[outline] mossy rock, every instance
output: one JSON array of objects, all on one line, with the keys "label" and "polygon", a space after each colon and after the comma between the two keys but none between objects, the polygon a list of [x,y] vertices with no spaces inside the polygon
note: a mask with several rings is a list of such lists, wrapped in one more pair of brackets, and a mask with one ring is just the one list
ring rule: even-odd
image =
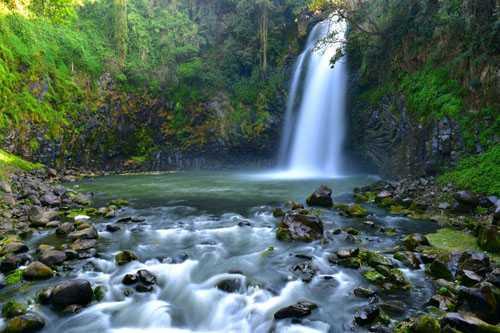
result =
[{"label": "mossy rock", "polygon": [[129,204],[128,200],[124,199],[116,199],[109,202],[109,205],[111,205],[115,206],[119,208],[124,207],[129,205]]},{"label": "mossy rock", "polygon": [[382,285],[385,281],[386,280],[384,276],[375,270],[368,270],[363,273],[363,277],[369,282],[376,285]]},{"label": "mossy rock", "polygon": [[121,266],[136,260],[138,260],[138,259],[137,255],[134,252],[126,250],[124,251],[122,251],[115,255],[115,260],[117,264],[117,265]]},{"label": "mossy rock", "polygon": [[479,228],[478,239],[477,241],[480,248],[484,250],[489,251],[493,253],[500,253],[500,227],[493,225],[489,225],[487,226],[483,226]]},{"label": "mossy rock", "polygon": [[448,265],[448,262],[442,258],[437,258],[431,263],[427,265],[426,270],[427,274],[434,278],[435,279],[444,279],[450,281],[454,280],[453,279],[453,275]]},{"label": "mossy rock", "polygon": [[382,255],[376,252],[363,249],[364,250],[360,250],[359,257],[361,259],[362,263],[372,267],[379,266],[383,266],[392,267],[393,265],[391,261],[389,259]]},{"label": "mossy rock", "polygon": [[411,332],[416,333],[439,333],[441,332],[441,328],[440,324],[438,320],[428,315],[424,315],[417,318],[412,326]]},{"label": "mossy rock", "polygon": [[8,285],[8,286],[17,284],[21,282],[23,278],[23,271],[20,269],[18,269],[16,270],[5,277],[5,284]]},{"label": "mossy rock", "polygon": [[39,331],[45,326],[45,322],[43,318],[37,314],[31,313],[27,313],[22,315],[18,316],[12,318],[7,321],[6,326],[3,333],[31,333]]},{"label": "mossy rock", "polygon": [[103,286],[98,286],[93,289],[93,299],[98,302],[102,301],[104,298],[106,294],[107,288]]},{"label": "mossy rock", "polygon": [[334,207],[339,210],[347,216],[350,217],[359,218],[363,218],[367,216],[368,215],[368,211],[363,207],[359,204],[355,203],[351,204],[339,204]]},{"label": "mossy rock", "polygon": [[2,307],[2,316],[7,319],[11,319],[11,318],[25,314],[27,311],[27,305],[18,302],[14,300],[8,300]]}]

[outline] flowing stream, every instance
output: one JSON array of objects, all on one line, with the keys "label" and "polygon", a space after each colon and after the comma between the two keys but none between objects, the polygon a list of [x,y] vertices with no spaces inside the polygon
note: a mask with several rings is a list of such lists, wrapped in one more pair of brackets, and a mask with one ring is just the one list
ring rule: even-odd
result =
[{"label": "flowing stream", "polygon": [[[14,290],[3,290],[3,297],[15,297],[22,300],[32,299],[42,287],[56,284],[58,279],[81,278],[106,288],[104,300],[94,304],[75,315],[60,315],[45,306],[31,304],[32,309],[46,317],[45,333],[207,332],[327,332],[364,331],[352,324],[353,315],[360,306],[368,304],[368,300],[355,297],[352,293],[354,287],[367,285],[359,271],[329,264],[327,255],[339,248],[356,246],[378,249],[389,249],[405,233],[434,231],[435,225],[388,215],[375,207],[367,206],[377,227],[366,226],[361,219],[344,218],[331,208],[317,210],[325,225],[326,241],[282,243],[276,240],[275,227],[277,220],[272,215],[272,209],[289,200],[304,201],[304,197],[322,182],[335,189],[335,201],[352,201],[351,190],[355,187],[374,181],[372,177],[355,177],[324,180],[274,180],[248,174],[180,172],[154,175],[100,177],[75,185],[78,189],[94,192],[97,206],[116,198],[129,199],[130,206],[111,219],[100,218],[93,221],[99,232],[98,257],[72,263],[70,272],[61,272],[61,277]],[[408,306],[407,314],[417,311],[428,298],[431,292],[422,270],[404,271],[413,284],[411,294],[383,296],[389,299],[400,299]],[[123,276],[144,268],[155,274],[159,282],[152,293],[127,293],[127,287],[121,283]],[[278,310],[302,300],[308,300],[318,304],[318,309],[302,320],[273,320],[273,314]],[[311,282],[304,282],[293,270],[293,266],[305,262],[312,264],[317,271]],[[119,250],[133,250],[140,259],[124,266],[115,265],[114,256]],[[345,234],[333,235],[332,229],[354,227],[361,231],[358,243],[352,243]],[[42,243],[57,243],[52,231],[43,231],[32,238],[30,247]],[[216,288],[219,283],[229,279],[237,284],[231,293]],[[377,231],[381,227],[395,227],[397,235],[390,236]],[[112,234],[106,231],[106,225],[119,225],[121,230]],[[130,223],[119,222],[123,217],[141,217]]]},{"label": "flowing stream", "polygon": [[291,83],[280,153],[280,163],[288,176],[301,177],[336,176],[342,174],[342,149],[345,133],[345,98],[347,82],[347,73],[345,59],[341,58],[331,69],[331,60],[342,46],[340,43],[329,42],[323,47],[317,43],[334,34],[338,36],[343,36],[345,29],[345,23],[331,19],[319,23],[312,29],[303,52],[299,57],[296,63]]}]

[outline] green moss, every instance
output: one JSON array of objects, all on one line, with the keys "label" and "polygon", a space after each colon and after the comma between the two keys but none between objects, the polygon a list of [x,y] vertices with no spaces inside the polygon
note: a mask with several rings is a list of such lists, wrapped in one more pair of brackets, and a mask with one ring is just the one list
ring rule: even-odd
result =
[{"label": "green moss", "polygon": [[0,148],[0,179],[5,178],[9,172],[17,170],[31,171],[33,170],[42,168],[43,166],[42,164],[29,162],[17,156],[5,151]]},{"label": "green moss", "polygon": [[8,300],[2,307],[2,308],[1,312],[3,317],[9,319],[14,317],[17,316],[25,314],[27,311],[27,306],[24,304],[19,303],[13,300]]},{"label": "green moss", "polygon": [[[449,228],[444,228],[439,230],[435,233],[427,235],[427,237],[432,246],[445,251],[477,251],[482,252],[477,243],[477,238],[465,231],[451,229]],[[491,258],[496,262],[500,262],[500,255],[496,254],[488,253]]]},{"label": "green moss", "polygon": [[439,182],[443,184],[452,183],[456,186],[476,192],[495,195],[500,195],[500,145],[497,145],[486,152],[476,156],[472,156],[462,159],[456,168],[446,173],[439,177]]},{"label": "green moss", "polygon": [[21,282],[23,277],[23,271],[19,269],[18,269],[11,273],[5,277],[5,282],[8,286],[17,284]]},{"label": "green moss", "polygon": [[385,278],[382,274],[374,270],[368,270],[363,273],[363,277],[368,281],[371,283],[378,285],[384,284]]}]

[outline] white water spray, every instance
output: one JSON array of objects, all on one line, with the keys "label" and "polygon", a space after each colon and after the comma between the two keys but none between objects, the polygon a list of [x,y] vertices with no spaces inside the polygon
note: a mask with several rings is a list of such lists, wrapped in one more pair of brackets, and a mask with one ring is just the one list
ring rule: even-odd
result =
[{"label": "white water spray", "polygon": [[342,36],[345,31],[345,24],[334,19],[324,21],[316,25],[310,33],[305,49],[298,59],[291,84],[284,130],[281,145],[280,159],[282,164],[286,169],[285,175],[304,178],[311,177],[330,177],[339,176],[342,172],[342,149],[345,132],[345,100],[347,81],[347,71],[344,59],[339,59],[332,70],[330,61],[336,54],[338,49],[342,47],[341,43],[330,43],[324,48],[316,47],[319,41],[335,32],[338,36]]}]

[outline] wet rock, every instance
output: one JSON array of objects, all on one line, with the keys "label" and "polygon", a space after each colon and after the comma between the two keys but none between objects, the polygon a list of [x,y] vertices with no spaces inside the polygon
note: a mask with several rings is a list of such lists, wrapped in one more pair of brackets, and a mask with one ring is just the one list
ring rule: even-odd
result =
[{"label": "wet rock", "polygon": [[363,218],[367,216],[368,214],[367,210],[360,205],[358,204],[342,204],[334,206],[339,210],[340,210],[342,214],[349,217],[358,218]]},{"label": "wet rock", "polygon": [[463,270],[467,270],[475,272],[475,273],[483,275],[490,271],[490,258],[485,253],[479,252],[464,252],[459,259],[458,265],[459,269]]},{"label": "wet rock", "polygon": [[126,250],[125,251],[119,252],[119,253],[115,255],[115,260],[118,266],[124,265],[133,261],[138,260],[138,259],[137,255],[134,252]]},{"label": "wet rock", "polygon": [[307,198],[306,203],[310,206],[326,207],[328,208],[333,206],[333,201],[331,196],[332,194],[332,190],[326,186],[322,185],[316,190]]},{"label": "wet rock", "polygon": [[61,265],[66,259],[66,255],[64,252],[56,250],[47,250],[49,251],[44,251],[41,255],[39,259],[41,262],[49,266],[54,266]]},{"label": "wet rock", "polygon": [[17,302],[13,300],[10,300],[3,304],[1,313],[4,318],[9,319],[26,314],[27,310],[27,305]]},{"label": "wet rock", "polygon": [[98,235],[97,230],[93,227],[89,227],[91,228],[86,228],[82,230],[75,231],[69,234],[68,233],[68,238],[72,240],[81,239],[97,239]]},{"label": "wet rock", "polygon": [[356,236],[360,234],[360,231],[354,228],[350,227],[344,230],[346,233],[351,235]]},{"label": "wet rock", "polygon": [[35,313],[26,313],[26,314],[19,316],[14,317],[8,320],[5,328],[3,332],[6,333],[31,333],[36,332],[42,330],[45,325],[45,320],[39,315]]},{"label": "wet rock", "polygon": [[41,203],[45,206],[50,206],[55,207],[53,206],[58,206],[61,202],[60,198],[52,193],[49,192],[49,193],[44,194],[40,199]]},{"label": "wet rock", "polygon": [[408,251],[402,251],[394,254],[394,258],[397,260],[401,261],[404,265],[413,269],[418,269],[420,266],[420,261],[416,255],[412,252]]},{"label": "wet rock", "polygon": [[354,319],[355,323],[361,326],[364,326],[372,324],[379,319],[380,314],[381,312],[378,306],[372,305],[365,307],[361,309],[355,314]]},{"label": "wet rock", "polygon": [[431,264],[427,265],[426,271],[428,275],[429,275],[435,279],[444,279],[450,281],[454,280],[453,279],[453,275],[448,265],[448,262],[441,258],[436,258]]},{"label": "wet rock", "polygon": [[74,224],[70,222],[66,222],[58,226],[56,230],[56,234],[59,235],[67,235],[71,233],[75,230],[75,228]]},{"label": "wet rock", "polygon": [[121,230],[122,229],[118,226],[114,225],[107,225],[106,227],[106,231],[110,232],[111,233],[117,232]]},{"label": "wet rock", "polygon": [[115,222],[118,223],[127,223],[132,222],[132,218],[131,216],[128,216],[120,218]]},{"label": "wet rock", "polygon": [[154,288],[152,285],[147,285],[140,283],[135,286],[135,290],[140,293],[146,293],[151,292],[155,289]]},{"label": "wet rock", "polygon": [[441,320],[441,326],[443,327],[448,326],[461,332],[474,333],[499,333],[500,331],[498,327],[489,324],[469,314],[451,313],[447,313]]},{"label": "wet rock", "polygon": [[71,280],[65,281],[55,286],[52,290],[50,294],[50,303],[56,308],[62,310],[68,306],[73,305],[86,306],[91,303],[93,296],[93,291],[90,283],[85,280],[77,279],[75,280]]},{"label": "wet rock", "polygon": [[461,270],[457,275],[457,277],[461,284],[468,287],[471,287],[481,282],[482,279],[483,278],[474,272],[469,270]]},{"label": "wet rock", "polygon": [[54,274],[53,270],[49,267],[42,263],[37,261],[31,263],[24,269],[23,274],[23,278],[27,280],[42,280],[51,278]]},{"label": "wet rock", "polygon": [[285,211],[284,213],[283,209],[279,208],[275,208],[272,213],[273,215],[273,217],[278,218],[283,217],[285,215]]},{"label": "wet rock", "polygon": [[306,261],[293,265],[290,269],[290,270],[294,275],[302,280],[307,283],[311,281],[317,273],[318,269],[313,265],[312,261]]},{"label": "wet rock", "polygon": [[0,181],[0,191],[6,193],[12,193],[12,189],[9,183],[5,181]]},{"label": "wet rock", "polygon": [[216,288],[220,290],[229,293],[235,293],[239,292],[242,288],[243,286],[243,282],[241,278],[228,278],[230,279],[225,279],[216,284]]},{"label": "wet rock", "polygon": [[487,283],[483,283],[477,288],[460,287],[458,291],[459,293],[459,300],[465,305],[466,309],[475,314],[483,320],[490,321],[497,323],[500,319],[498,315],[500,312],[500,307],[497,303],[497,297],[499,296],[494,294],[499,292],[495,291],[493,286]]},{"label": "wet rock", "polygon": [[172,257],[165,258],[162,262],[164,263],[173,264],[179,264],[184,262],[189,258],[188,254],[184,253],[176,256]]},{"label": "wet rock", "polygon": [[92,249],[93,248],[96,246],[97,242],[95,239],[77,239],[70,245],[71,249],[78,252]]},{"label": "wet rock", "polygon": [[374,296],[375,296],[376,292],[373,290],[369,288],[358,287],[353,290],[353,294],[357,297],[364,298],[370,298]]},{"label": "wet rock", "polygon": [[478,241],[478,245],[484,250],[496,253],[500,252],[500,227],[493,225],[487,225],[479,227]]},{"label": "wet rock", "polygon": [[91,195],[81,193],[78,193],[74,194],[70,194],[70,197],[73,202],[79,205],[86,206],[87,206],[91,204]]},{"label": "wet rock", "polygon": [[418,246],[428,246],[431,244],[430,243],[426,237],[420,234],[410,234],[403,238],[402,243],[406,250],[410,251],[414,251]]},{"label": "wet rock", "polygon": [[41,207],[37,206],[31,206],[29,213],[28,211],[28,216],[30,223],[31,227],[42,227],[46,226],[46,224],[58,216],[58,215],[57,211],[51,210],[45,210]]},{"label": "wet rock", "polygon": [[285,308],[281,309],[274,314],[274,319],[279,320],[289,318],[303,318],[311,314],[313,310],[317,308],[317,305],[313,303],[303,301],[305,302],[300,302],[294,305],[289,306]]},{"label": "wet rock", "polygon": [[295,211],[291,211],[284,216],[277,229],[277,238],[282,241],[311,241],[323,238],[323,224],[319,217],[312,215],[308,215]]},{"label": "wet rock", "polygon": [[105,297],[107,290],[107,288],[103,286],[98,286],[94,288],[93,293],[93,299],[98,302],[101,302]]},{"label": "wet rock", "polygon": [[132,285],[138,282],[138,278],[136,274],[127,274],[123,277],[122,282],[125,285]]},{"label": "wet rock", "polygon": [[337,250],[336,254],[339,259],[343,259],[352,257],[356,257],[358,256],[360,252],[359,248],[350,248],[348,249],[341,249]]},{"label": "wet rock", "polygon": [[17,241],[11,241],[13,242],[9,242],[3,246],[1,252],[0,252],[2,255],[11,254],[17,254],[24,253],[29,251],[29,249],[24,243]]},{"label": "wet rock", "polygon": [[150,272],[147,270],[144,269],[140,270],[136,273],[138,278],[140,282],[146,285],[152,285],[156,284],[156,276],[154,275]]},{"label": "wet rock", "polygon": [[466,212],[474,210],[479,204],[479,199],[476,195],[471,192],[467,191],[459,191],[454,194],[454,199],[458,202],[459,206],[458,205],[458,210],[462,212]]},{"label": "wet rock", "polygon": [[385,302],[384,302],[379,305],[380,309],[389,314],[398,316],[404,314],[406,311],[406,305],[404,302],[395,300],[390,300]]},{"label": "wet rock", "polygon": [[429,301],[427,303],[428,306],[433,306],[441,310],[442,311],[447,311],[454,310],[456,305],[454,299],[448,296],[442,295],[436,294],[438,295],[433,295]]},{"label": "wet rock", "polygon": [[494,285],[499,288],[500,288],[500,268],[497,268],[487,275],[486,280],[488,282]]},{"label": "wet rock", "polygon": [[75,304],[71,304],[73,305],[69,305],[62,309],[61,312],[62,314],[66,314],[69,315],[79,313],[83,307],[81,305]]},{"label": "wet rock", "polygon": [[32,261],[32,260],[31,256],[25,253],[14,255],[13,254],[5,256],[1,261],[0,264],[0,272],[4,273],[8,273],[18,268],[23,265],[27,264]]}]

